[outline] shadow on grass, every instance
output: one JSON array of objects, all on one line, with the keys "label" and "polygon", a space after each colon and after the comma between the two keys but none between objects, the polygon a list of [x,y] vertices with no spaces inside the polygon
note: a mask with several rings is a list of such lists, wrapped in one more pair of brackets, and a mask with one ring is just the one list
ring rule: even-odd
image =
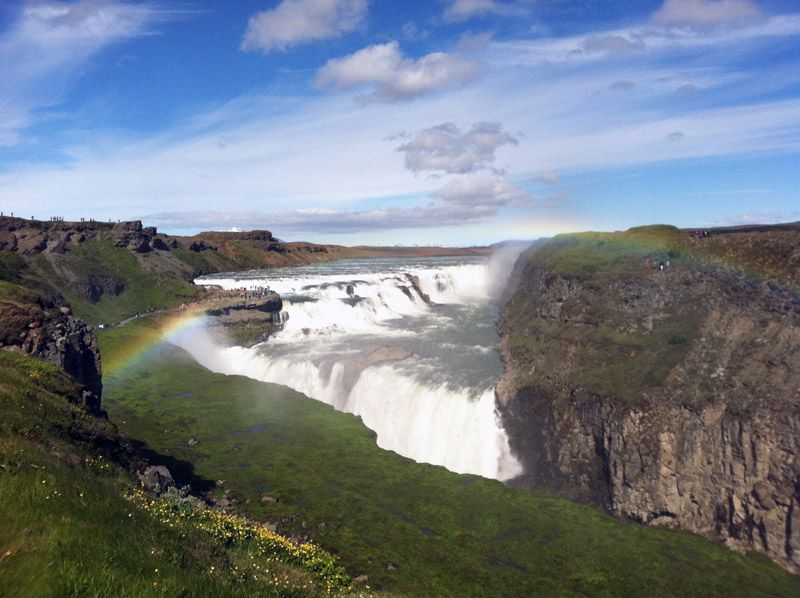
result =
[{"label": "shadow on grass", "polygon": [[164,466],[170,471],[177,486],[180,487],[188,485],[196,492],[205,493],[213,489],[216,485],[215,481],[202,477],[196,473],[194,464],[171,456],[162,454],[155,451],[146,445],[143,441],[132,439],[130,441],[135,452],[150,465],[155,466]]}]

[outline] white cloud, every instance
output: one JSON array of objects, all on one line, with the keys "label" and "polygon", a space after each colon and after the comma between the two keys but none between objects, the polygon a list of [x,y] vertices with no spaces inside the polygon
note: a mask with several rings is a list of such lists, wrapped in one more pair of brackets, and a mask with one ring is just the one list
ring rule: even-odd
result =
[{"label": "white cloud", "polygon": [[420,30],[418,26],[412,21],[408,21],[401,27],[402,39],[409,41],[418,41],[427,39],[430,33],[426,30]]},{"label": "white cloud", "polygon": [[683,26],[701,29],[706,29],[720,26],[736,28],[748,26],[762,21],[764,17],[759,6],[750,0],[666,0],[661,8],[652,16],[652,20],[659,24],[669,26]]},{"label": "white cloud", "polygon": [[433,195],[446,202],[465,207],[489,207],[496,209],[503,207],[530,207],[533,198],[529,193],[510,183],[503,176],[483,176],[479,177],[466,177],[455,179]]},{"label": "white cloud", "polygon": [[534,177],[535,181],[547,184],[555,184],[561,181],[559,177],[555,172],[544,172]]},{"label": "white cloud", "polygon": [[241,46],[243,51],[260,50],[266,53],[274,49],[285,50],[291,46],[340,36],[357,28],[364,22],[367,11],[367,0],[284,0],[274,8],[259,12],[250,18]]},{"label": "white cloud", "polygon": [[84,60],[108,44],[151,33],[150,27],[153,23],[175,17],[177,13],[162,10],[148,4],[133,5],[117,2],[100,2],[92,0],[85,0],[75,3],[41,3],[29,4],[19,13],[19,18],[3,36],[0,42],[0,61],[4,80],[20,83],[80,68]]},{"label": "white cloud", "polygon": [[376,90],[359,98],[365,101],[392,102],[412,99],[448,87],[469,82],[477,76],[478,66],[476,62],[445,53],[432,53],[415,60],[404,57],[397,41],[383,44],[372,45],[340,59],[332,59],[318,71],[315,83],[318,87],[342,91],[364,85],[373,85]]},{"label": "white cloud", "polygon": [[405,153],[405,167],[414,172],[427,171],[442,171],[446,173],[465,173],[484,168],[495,159],[495,150],[502,145],[518,145],[518,140],[508,133],[503,131],[500,123],[484,123],[476,123],[471,130],[463,133],[453,123],[445,123],[419,131],[412,140],[398,147],[397,151]]}]

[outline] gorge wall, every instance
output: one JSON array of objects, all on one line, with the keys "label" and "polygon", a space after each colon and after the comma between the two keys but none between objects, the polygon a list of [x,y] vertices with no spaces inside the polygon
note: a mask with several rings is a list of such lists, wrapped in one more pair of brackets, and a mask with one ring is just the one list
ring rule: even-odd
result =
[{"label": "gorge wall", "polygon": [[759,550],[789,569],[800,572],[800,296],[797,279],[800,262],[800,229],[748,231],[697,239],[670,227],[651,227],[622,233],[563,236],[529,251],[517,265],[518,285],[503,309],[501,351],[508,370],[498,386],[499,407],[514,450],[527,469],[516,485],[543,488],[572,499],[604,507],[616,515],[649,524],[681,528],[715,538],[739,550]]},{"label": "gorge wall", "polygon": [[81,397],[82,405],[95,414],[101,414],[102,373],[100,352],[91,328],[73,315],[60,296],[18,286],[12,287],[7,283],[0,298],[0,350],[17,350],[46,360],[60,367],[84,387]]}]

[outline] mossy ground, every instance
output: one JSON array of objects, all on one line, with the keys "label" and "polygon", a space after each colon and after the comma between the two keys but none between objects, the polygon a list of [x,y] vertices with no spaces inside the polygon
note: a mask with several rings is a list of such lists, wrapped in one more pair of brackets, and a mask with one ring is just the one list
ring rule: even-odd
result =
[{"label": "mossy ground", "polygon": [[52,364],[17,353],[0,352],[0,597],[60,597],[93,596],[138,597],[155,596],[282,596],[309,597],[344,594],[336,590],[348,581],[339,575],[334,559],[312,548],[297,556],[286,541],[240,519],[232,519],[179,502],[141,495],[127,470],[119,464],[129,456],[113,424],[86,414],[70,402],[80,400],[80,388]]},{"label": "mossy ground", "polygon": [[[411,596],[793,596],[800,594],[800,580],[759,556],[741,556],[699,536],[620,522],[598,511],[540,493],[511,489],[496,481],[448,472],[443,468],[416,463],[377,447],[370,431],[357,419],[282,387],[214,374],[195,364],[183,351],[164,345],[123,368],[138,335],[153,334],[156,324],[147,318],[122,329],[103,332],[100,338],[104,359],[116,364],[105,382],[104,406],[124,431],[178,464],[190,464],[182,473],[199,481],[225,481],[210,492],[218,496],[226,490],[241,511],[261,521],[284,521],[281,530],[309,536],[337,554],[352,575],[368,573],[370,585]],[[266,494],[278,499],[277,503],[260,501]],[[200,440],[190,447],[189,438]]]}]

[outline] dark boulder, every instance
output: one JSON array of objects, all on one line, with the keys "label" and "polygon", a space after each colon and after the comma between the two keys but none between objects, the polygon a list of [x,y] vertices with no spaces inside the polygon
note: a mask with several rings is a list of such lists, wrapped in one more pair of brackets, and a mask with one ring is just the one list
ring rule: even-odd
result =
[{"label": "dark boulder", "polygon": [[164,466],[149,466],[142,471],[137,473],[137,477],[141,483],[147,490],[155,492],[161,492],[175,485],[174,479],[168,469]]}]

